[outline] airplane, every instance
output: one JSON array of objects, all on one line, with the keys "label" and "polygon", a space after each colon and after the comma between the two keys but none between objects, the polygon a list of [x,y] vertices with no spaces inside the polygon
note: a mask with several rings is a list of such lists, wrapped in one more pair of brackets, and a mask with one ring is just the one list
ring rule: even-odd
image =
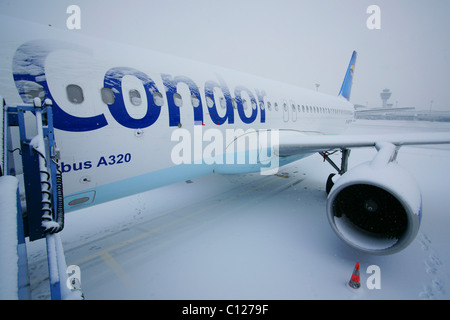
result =
[{"label": "airplane", "polygon": [[[353,120],[355,109],[350,99],[357,56],[353,51],[339,93],[331,95],[155,52],[92,38],[75,33],[1,16],[0,25],[2,30],[14,29],[20,32],[2,34],[0,93],[6,105],[37,105],[43,103],[52,108],[57,152],[58,170],[62,173],[65,211],[69,212],[139,193],[173,183],[209,174],[239,174],[253,172],[276,174],[279,167],[318,153],[334,167],[338,174],[331,174],[326,182],[327,200],[327,214],[332,230],[348,245],[363,252],[375,255],[394,254],[406,248],[417,235],[422,215],[422,202],[419,188],[410,174],[395,162],[398,149],[404,145],[450,143],[450,134],[345,135],[345,130]],[[375,157],[362,165],[348,169],[349,150],[360,147],[374,147],[378,151]],[[330,155],[335,151],[342,152],[341,162],[336,164]]]}]

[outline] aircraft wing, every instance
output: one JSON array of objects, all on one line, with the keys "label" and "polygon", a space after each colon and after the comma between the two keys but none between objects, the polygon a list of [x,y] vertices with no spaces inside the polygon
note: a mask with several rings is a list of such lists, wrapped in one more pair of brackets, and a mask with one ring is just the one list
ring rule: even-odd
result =
[{"label": "aircraft wing", "polygon": [[274,152],[279,156],[284,157],[307,153],[312,153],[337,149],[347,149],[361,147],[374,147],[379,143],[386,142],[394,144],[395,146],[412,145],[441,144],[446,144],[450,143],[450,132],[428,133],[415,133],[360,135],[323,135],[290,130],[280,130],[279,135],[279,143]]},{"label": "aircraft wing", "polygon": [[397,107],[393,108],[382,108],[364,109],[359,109],[355,110],[355,114],[374,113],[383,113],[388,112],[392,113],[393,112],[404,111],[408,111],[415,110],[415,108],[413,107]]}]

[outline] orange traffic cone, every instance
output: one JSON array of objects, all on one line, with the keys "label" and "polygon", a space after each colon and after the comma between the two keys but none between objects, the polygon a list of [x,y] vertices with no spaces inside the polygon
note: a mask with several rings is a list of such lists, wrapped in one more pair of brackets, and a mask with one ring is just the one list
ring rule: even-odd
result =
[{"label": "orange traffic cone", "polygon": [[357,262],[353,272],[350,280],[348,284],[351,288],[355,289],[359,289],[361,285],[360,282],[360,267],[359,262]]}]

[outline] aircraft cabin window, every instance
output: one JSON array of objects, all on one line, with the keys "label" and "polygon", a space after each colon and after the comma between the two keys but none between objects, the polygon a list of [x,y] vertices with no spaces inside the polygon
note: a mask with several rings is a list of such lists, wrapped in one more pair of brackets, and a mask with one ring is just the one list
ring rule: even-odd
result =
[{"label": "aircraft cabin window", "polygon": [[235,98],[232,98],[232,103],[233,109],[237,109],[237,103]]},{"label": "aircraft cabin window", "polygon": [[101,95],[102,101],[106,104],[110,105],[114,104],[115,100],[114,92],[109,88],[102,88],[101,91]]},{"label": "aircraft cabin window", "polygon": [[224,97],[220,97],[220,104],[222,109],[226,109],[226,101]]},{"label": "aircraft cabin window", "polygon": [[267,102],[267,106],[269,111],[271,111],[271,102]]},{"label": "aircraft cabin window", "polygon": [[174,102],[177,107],[182,107],[182,98],[180,94],[179,93],[175,93],[173,96]]},{"label": "aircraft cabin window", "polygon": [[154,92],[153,94],[153,98],[154,102],[157,106],[161,106],[160,107],[164,105],[164,102],[162,94],[159,92]]},{"label": "aircraft cabin window", "polygon": [[134,89],[133,89],[129,91],[129,98],[131,103],[135,106],[140,106],[142,101],[141,98],[141,96],[138,90]]},{"label": "aircraft cabin window", "polygon": [[72,84],[71,84],[66,87],[66,89],[67,97],[69,101],[75,104],[80,104],[84,101],[84,97],[82,88],[80,86]]},{"label": "aircraft cabin window", "polygon": [[264,103],[262,102],[260,102],[260,109],[263,110],[265,109]]},{"label": "aircraft cabin window", "polygon": [[251,102],[252,106],[252,109],[255,110],[257,109],[257,105],[255,101],[252,100]]},{"label": "aircraft cabin window", "polygon": [[211,97],[207,96],[206,99],[208,107],[211,108],[214,106],[214,101]]},{"label": "aircraft cabin window", "polygon": [[248,110],[246,109],[248,108],[246,99],[242,99],[243,106],[244,110]]},{"label": "aircraft cabin window", "polygon": [[199,107],[200,103],[200,100],[194,95],[192,95],[191,98],[191,102],[194,108],[195,106],[195,108]]},{"label": "aircraft cabin window", "polygon": [[275,111],[278,111],[278,105],[276,102],[274,105]]}]

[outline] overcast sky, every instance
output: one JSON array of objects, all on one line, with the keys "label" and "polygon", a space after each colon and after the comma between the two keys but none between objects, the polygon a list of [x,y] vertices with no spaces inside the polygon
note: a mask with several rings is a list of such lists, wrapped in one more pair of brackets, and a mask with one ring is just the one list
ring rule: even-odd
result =
[{"label": "overcast sky", "polygon": [[[399,106],[414,106],[421,109],[450,110],[450,18],[450,0],[442,0],[222,0],[89,0],[62,0],[48,1],[0,0],[0,13],[66,29],[67,7],[73,3],[81,8],[81,29],[71,31],[100,37],[186,57],[313,89],[316,83],[320,84],[320,91],[331,94],[338,94],[353,49],[358,52],[358,57],[351,100],[355,104],[367,104],[371,107],[381,106],[380,92],[387,87],[393,92],[389,102]],[[370,5],[378,5],[381,10],[381,30],[369,30],[365,24],[370,15],[366,11]]]}]

